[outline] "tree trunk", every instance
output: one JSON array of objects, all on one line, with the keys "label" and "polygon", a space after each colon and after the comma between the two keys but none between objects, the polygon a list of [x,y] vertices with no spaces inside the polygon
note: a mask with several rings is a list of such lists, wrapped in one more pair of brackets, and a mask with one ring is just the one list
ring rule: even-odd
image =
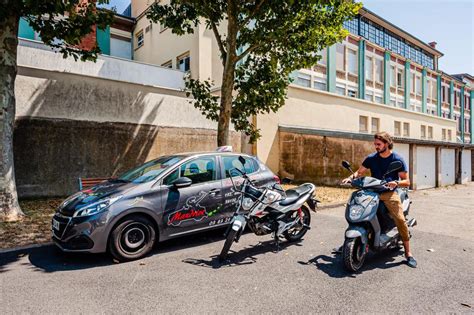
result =
[{"label": "tree trunk", "polygon": [[24,215],[19,205],[18,200],[15,179],[13,151],[13,137],[15,118],[15,103],[14,86],[17,73],[17,57],[18,35],[19,17],[12,15],[8,16],[5,20],[0,21],[0,116],[0,136],[1,140],[0,147],[1,158],[0,169],[0,215],[9,221],[18,219]]},{"label": "tree trunk", "polygon": [[232,106],[233,90],[234,86],[236,58],[236,45],[238,28],[237,27],[237,19],[236,15],[237,9],[234,1],[229,1],[228,10],[227,9],[228,22],[226,44],[226,49],[227,53],[224,65],[222,80],[221,92],[220,109],[218,125],[217,146],[231,145],[230,133],[230,129],[229,131]]}]

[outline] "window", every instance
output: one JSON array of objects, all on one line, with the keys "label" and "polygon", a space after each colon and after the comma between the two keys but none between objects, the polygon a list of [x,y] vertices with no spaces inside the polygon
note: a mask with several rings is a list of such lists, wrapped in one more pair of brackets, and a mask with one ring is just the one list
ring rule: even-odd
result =
[{"label": "window", "polygon": [[403,123],[403,136],[405,137],[409,137],[410,135],[410,128],[409,123]]},{"label": "window", "polygon": [[311,86],[311,76],[308,74],[302,73],[300,72],[299,71],[295,82],[296,84],[301,86],[310,88]]},{"label": "window", "polygon": [[416,81],[415,79],[416,87],[416,93],[417,95],[421,95],[422,91],[421,84],[421,78],[420,76],[416,76]]},{"label": "window", "polygon": [[445,141],[446,139],[446,130],[444,127],[442,130],[442,140]]},{"label": "window", "polygon": [[139,48],[143,46],[144,44],[144,37],[143,30],[139,31],[136,35],[136,42],[137,48]]},{"label": "window", "polygon": [[452,141],[452,133],[451,129],[448,129],[447,132],[447,139],[448,141]]},{"label": "window", "polygon": [[383,104],[381,103],[383,103],[383,99],[382,95],[379,95],[375,94],[374,101],[377,103]]},{"label": "window", "polygon": [[346,70],[345,69],[344,65],[345,53],[345,47],[343,44],[339,43],[337,43],[336,46],[336,69],[342,71]]},{"label": "window", "polygon": [[357,96],[357,90],[352,88],[348,88],[348,96],[351,97],[356,98]]},{"label": "window", "polygon": [[190,58],[189,53],[187,53],[177,58],[177,68],[180,70],[185,72],[190,70]]},{"label": "window", "polygon": [[216,162],[214,157],[202,157],[187,162],[183,164],[177,169],[166,177],[163,181],[163,184],[168,185],[172,184],[173,181],[179,177],[186,177],[192,180],[192,184],[197,184],[212,181],[217,179],[217,173]]},{"label": "window", "polygon": [[327,48],[325,48],[319,52],[318,51],[318,55],[322,56],[321,57],[321,59],[316,63],[326,66],[327,62]]},{"label": "window", "polygon": [[390,100],[390,105],[394,107],[396,107],[396,99],[391,97]]},{"label": "window", "polygon": [[429,139],[433,139],[433,128],[432,126],[428,126],[428,131],[427,138]]},{"label": "window", "polygon": [[426,127],[425,125],[421,125],[421,139],[425,139],[426,137]]},{"label": "window", "polygon": [[378,118],[376,118],[372,117],[371,120],[371,130],[372,134],[374,134],[378,132],[379,132],[380,119]]},{"label": "window", "polygon": [[394,135],[397,136],[401,136],[401,122],[399,121],[395,121],[394,124]]},{"label": "window", "polygon": [[318,90],[325,91],[327,90],[326,80],[319,78],[315,78],[313,82],[314,84],[314,88]]},{"label": "window", "polygon": [[383,60],[379,59],[375,59],[375,77],[376,81],[382,83],[383,81]]},{"label": "window", "polygon": [[344,96],[346,95],[345,91],[345,87],[341,85],[336,85],[336,93],[340,95]]},{"label": "window", "polygon": [[416,89],[415,80],[415,74],[413,73],[411,73],[411,93],[415,93]]},{"label": "window", "polygon": [[248,174],[254,173],[258,168],[256,163],[253,159],[244,157],[245,161],[245,165],[241,165],[243,164],[239,161],[239,156],[223,156],[222,159],[224,166],[225,174],[226,178],[240,176],[240,173],[236,172],[237,171],[232,171],[232,169],[236,168],[242,171],[244,171]]},{"label": "window", "polygon": [[172,61],[170,60],[166,62],[161,65],[162,67],[171,68],[172,68]]},{"label": "window", "polygon": [[368,117],[366,116],[359,116],[359,131],[365,133],[369,132],[368,131]]},{"label": "window", "polygon": [[352,49],[347,49],[348,57],[348,72],[353,74],[357,74],[358,72],[358,68],[357,51],[356,51]]},{"label": "window", "polygon": [[365,100],[371,101],[372,103],[373,99],[373,92],[369,90],[367,90],[365,96]]},{"label": "window", "polygon": [[372,62],[373,58],[371,57],[366,56],[365,63],[365,71],[366,79],[369,80],[373,81],[373,66]]},{"label": "window", "polygon": [[402,88],[403,90],[404,86],[404,70],[402,69],[397,69],[397,84],[398,88]]},{"label": "window", "polygon": [[395,87],[396,85],[396,71],[395,66],[391,66],[390,69],[391,73],[390,71],[391,76],[390,74],[391,79],[390,83],[391,87]]},{"label": "window", "polygon": [[173,156],[165,156],[145,163],[123,174],[118,178],[124,181],[136,183],[143,183],[152,181],[165,171],[180,161],[183,157]]}]

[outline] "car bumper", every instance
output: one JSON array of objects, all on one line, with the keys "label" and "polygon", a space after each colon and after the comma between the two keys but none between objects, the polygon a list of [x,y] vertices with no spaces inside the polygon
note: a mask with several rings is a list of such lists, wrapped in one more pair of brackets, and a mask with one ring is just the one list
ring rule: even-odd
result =
[{"label": "car bumper", "polygon": [[53,222],[56,221],[56,228],[52,224],[52,239],[55,245],[65,252],[79,252],[98,253],[105,252],[107,248],[107,243],[108,231],[106,230],[107,222],[107,212],[86,217],[78,218],[67,217],[57,213],[53,217]]}]

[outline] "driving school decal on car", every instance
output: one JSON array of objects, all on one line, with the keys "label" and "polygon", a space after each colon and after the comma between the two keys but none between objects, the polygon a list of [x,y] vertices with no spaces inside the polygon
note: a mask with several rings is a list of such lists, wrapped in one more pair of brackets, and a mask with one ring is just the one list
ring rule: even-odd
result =
[{"label": "driving school decal on car", "polygon": [[168,216],[168,220],[167,224],[173,226],[179,226],[183,222],[194,220],[195,221],[200,221],[207,217],[213,216],[221,208],[219,207],[211,211],[207,211],[206,207],[200,205],[200,202],[204,200],[209,194],[208,192],[201,191],[198,196],[193,196],[187,199],[184,206],[178,210],[172,213]]}]

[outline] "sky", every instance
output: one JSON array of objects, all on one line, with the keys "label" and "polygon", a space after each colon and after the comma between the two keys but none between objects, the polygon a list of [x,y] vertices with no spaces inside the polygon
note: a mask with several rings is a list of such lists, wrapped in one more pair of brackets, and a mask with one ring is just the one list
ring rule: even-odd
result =
[{"label": "sky", "polygon": [[[365,7],[404,30],[427,43],[433,41],[437,41],[437,49],[445,55],[439,59],[439,69],[449,74],[466,73],[474,74],[474,0],[362,0]],[[109,6],[115,6],[120,14],[128,5],[131,0],[111,0]]]}]

